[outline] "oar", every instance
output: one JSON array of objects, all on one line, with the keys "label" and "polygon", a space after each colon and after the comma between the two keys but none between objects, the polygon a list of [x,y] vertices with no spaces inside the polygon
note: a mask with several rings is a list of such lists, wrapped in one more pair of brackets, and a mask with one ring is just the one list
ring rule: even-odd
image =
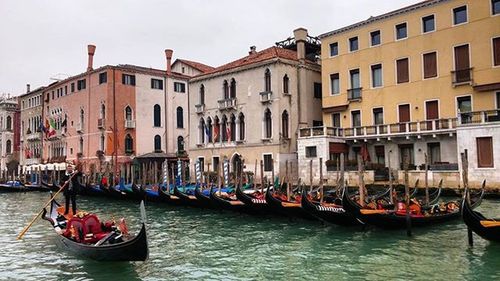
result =
[{"label": "oar", "polygon": [[18,240],[22,239],[22,238],[24,235],[35,222],[38,218],[43,212],[46,207],[54,200],[57,195],[61,192],[77,173],[75,171],[68,180],[63,185],[50,199],[42,208],[40,211],[33,219],[21,232],[17,237]]}]

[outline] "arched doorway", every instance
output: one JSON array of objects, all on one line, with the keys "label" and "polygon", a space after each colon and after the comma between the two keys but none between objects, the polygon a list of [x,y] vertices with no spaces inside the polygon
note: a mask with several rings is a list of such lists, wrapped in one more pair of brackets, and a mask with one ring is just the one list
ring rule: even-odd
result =
[{"label": "arched doorway", "polygon": [[232,157],[230,164],[231,164],[231,172],[234,173],[235,177],[237,179],[242,168],[242,162],[241,155],[237,153],[235,153]]}]

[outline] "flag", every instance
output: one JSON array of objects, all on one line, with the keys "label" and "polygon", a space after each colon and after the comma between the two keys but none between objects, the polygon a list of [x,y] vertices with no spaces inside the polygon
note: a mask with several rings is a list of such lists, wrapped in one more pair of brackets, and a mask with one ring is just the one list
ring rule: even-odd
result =
[{"label": "flag", "polygon": [[43,123],[44,122],[40,122],[40,125],[39,130],[44,133],[46,133],[46,129]]},{"label": "flag", "polygon": [[213,137],[214,142],[218,141],[219,137],[219,135],[220,125],[216,125],[214,128],[214,139]]},{"label": "flag", "polygon": [[207,139],[207,141],[210,141],[211,136],[209,126],[205,126],[205,132]]},{"label": "flag", "polygon": [[44,133],[47,135],[49,131],[50,125],[49,120],[47,119],[45,119]]},{"label": "flag", "polygon": [[53,119],[50,119],[50,121],[48,131],[48,137],[50,137],[56,134],[55,125],[55,123]]},{"label": "flag", "polygon": [[227,140],[229,142],[231,142],[231,126],[227,126],[226,130]]}]

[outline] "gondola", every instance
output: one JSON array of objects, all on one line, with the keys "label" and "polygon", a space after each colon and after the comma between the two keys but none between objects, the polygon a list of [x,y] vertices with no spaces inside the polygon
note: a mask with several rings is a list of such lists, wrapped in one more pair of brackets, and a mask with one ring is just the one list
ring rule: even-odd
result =
[{"label": "gondola", "polygon": [[[59,204],[53,199],[49,215],[47,217],[47,210],[44,209],[43,218],[49,221],[57,234],[57,242],[60,247],[73,254],[86,258],[101,261],[145,261],[148,257],[149,253],[145,222],[145,213],[142,201],[141,206],[142,226],[140,232],[135,236],[130,236],[112,228],[104,230],[97,217],[93,214],[89,214],[81,218],[71,218],[69,221],[58,213]],[[70,225],[75,227],[73,231],[65,232],[66,224]]]},{"label": "gondola", "polygon": [[41,183],[41,185],[51,190],[52,191],[57,191],[59,190],[59,186],[57,184],[53,183],[48,183],[42,180]]},{"label": "gondola", "polygon": [[29,183],[25,183],[24,186],[31,191],[48,192],[51,190],[49,188],[37,183],[31,182]]},{"label": "gondola", "polygon": [[341,205],[333,203],[327,203],[311,202],[308,197],[305,188],[302,192],[301,206],[306,212],[315,217],[325,222],[346,226],[358,226],[364,224],[353,215],[345,211]]},{"label": "gondola", "polygon": [[291,217],[297,217],[309,220],[315,220],[316,218],[307,212],[301,207],[301,203],[297,202],[285,201],[280,199],[273,196],[274,192],[274,189],[270,189],[268,188],[265,194],[265,199],[271,210],[278,213]]},{"label": "gondola", "polygon": [[241,201],[236,198],[234,199],[230,199],[222,198],[222,197],[218,195],[218,191],[214,191],[212,186],[210,194],[210,198],[213,203],[213,205],[218,207],[218,208],[232,211],[241,212],[247,212],[251,210]]},{"label": "gondola", "polygon": [[178,189],[177,185],[175,185],[174,188],[174,195],[178,197],[184,205],[187,205],[195,207],[202,207],[202,205],[194,195],[187,194],[182,192]]},{"label": "gondola", "polygon": [[[261,213],[269,213],[270,209],[270,208],[267,202],[264,197],[262,198],[257,198],[252,194],[248,194],[244,192],[242,188],[239,185],[236,189],[236,197],[242,202],[249,207],[249,208]],[[260,191],[255,191],[258,192],[260,196]],[[264,194],[261,195],[264,196]]]},{"label": "gondola", "polygon": [[23,184],[17,181],[8,181],[8,182],[0,184],[0,193],[23,192],[32,191],[24,186]]},{"label": "gondola", "polygon": [[471,206],[467,199],[469,192],[468,188],[466,188],[464,198],[461,205],[461,212],[462,218],[465,223],[472,231],[486,240],[500,242],[500,219],[488,219],[478,212],[473,210],[473,206]]},{"label": "gondola", "polygon": [[161,202],[164,202],[171,205],[183,205],[183,201],[178,197],[172,194],[163,188],[161,186],[158,190],[158,193],[160,197]]},{"label": "gondola", "polygon": [[103,197],[108,196],[108,192],[110,192],[105,188],[101,187],[100,185],[94,184],[87,184],[81,186],[79,192],[81,195],[88,196],[96,196]]},{"label": "gondola", "polygon": [[[353,201],[350,197],[346,186],[343,190],[342,200],[342,204],[345,211],[350,213],[365,223],[382,228],[394,229],[407,227],[406,220],[406,214],[403,212],[398,212],[392,209],[380,209],[382,210],[374,209],[362,208],[359,204]],[[419,227],[424,226],[446,222],[460,217],[459,202],[449,202],[445,205],[452,204],[457,205],[456,208],[447,209],[443,212],[435,212],[431,214],[424,215],[424,214],[410,214],[411,226]],[[484,188],[479,198],[475,202],[474,207],[478,206],[480,203],[484,194]]]},{"label": "gondola", "polygon": [[[203,208],[209,208],[211,209],[216,207],[213,203],[211,199],[210,200],[210,195],[208,196],[203,193],[198,186],[196,186],[194,192],[195,196],[200,204]],[[209,193],[209,194],[213,191],[213,187],[211,187]]]}]

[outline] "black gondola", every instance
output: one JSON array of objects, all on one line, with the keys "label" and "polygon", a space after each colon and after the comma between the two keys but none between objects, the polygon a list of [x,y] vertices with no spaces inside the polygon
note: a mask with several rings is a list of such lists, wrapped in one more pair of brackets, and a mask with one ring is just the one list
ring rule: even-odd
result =
[{"label": "black gondola", "polygon": [[315,220],[316,218],[307,212],[301,207],[301,203],[293,202],[283,201],[273,195],[274,191],[268,188],[265,194],[266,201],[271,209],[276,212],[290,217],[297,217],[310,220]]},{"label": "black gondola", "polygon": [[202,205],[194,195],[190,195],[182,192],[176,187],[178,186],[174,186],[174,195],[178,197],[184,205],[187,205],[195,207],[202,207]]},{"label": "black gondola", "polygon": [[[199,202],[200,205],[204,208],[215,208],[215,207],[210,198],[210,196],[207,196],[204,194],[203,193],[197,185],[194,190],[195,196]],[[213,190],[213,187],[210,188],[210,194]]]},{"label": "black gondola", "polygon": [[98,241],[92,244],[88,243],[77,242],[59,233],[62,229],[61,225],[65,225],[66,221],[60,219],[57,209],[59,205],[53,199],[49,216],[47,218],[47,212],[44,208],[44,213],[43,218],[49,221],[52,225],[57,234],[57,244],[62,248],[73,254],[86,258],[102,261],[143,261],[147,259],[149,254],[144,213],[144,206],[141,201],[141,212],[143,219],[142,226],[140,232],[135,236],[127,239],[125,235],[113,232],[110,232]]},{"label": "black gondola", "polygon": [[237,199],[236,200],[223,198],[218,195],[217,196],[218,191],[214,191],[211,187],[210,198],[213,203],[213,205],[217,206],[219,208],[232,211],[241,212],[246,212],[251,210],[241,201]]},{"label": "black gondola", "polygon": [[308,199],[307,192],[303,189],[301,201],[301,207],[307,212],[313,216],[323,221],[339,225],[347,226],[351,226],[362,225],[363,223],[354,216],[343,209],[342,205],[332,204],[321,204],[318,202],[312,202]]},{"label": "black gondola", "polygon": [[19,182],[9,182],[5,183],[1,183],[0,186],[0,193],[20,192],[23,192],[32,191]]},{"label": "black gondola", "polygon": [[469,196],[469,192],[468,187],[465,192],[465,195],[461,205],[461,212],[462,218],[465,223],[471,230],[484,239],[492,241],[500,242],[500,219],[489,219],[485,218],[482,214],[478,212],[473,210],[473,206],[471,206],[466,198]]},{"label": "black gondola", "polygon": [[23,185],[28,189],[32,191],[49,192],[50,190],[49,188],[44,186],[40,184],[34,183],[27,183]]},{"label": "black gondola", "polygon": [[[236,197],[247,206],[251,209],[255,210],[256,212],[265,213],[269,213],[270,209],[268,205],[266,200],[264,199],[255,198],[255,197],[249,194],[247,194],[242,190],[241,186],[237,186],[236,191]],[[260,191],[255,191],[258,192]]]},{"label": "black gondola", "polygon": [[[389,228],[393,229],[398,228],[406,228],[406,215],[397,212],[393,210],[380,210],[364,209],[350,198],[348,193],[348,189],[344,187],[342,199],[342,202],[344,209],[365,223],[383,228]],[[427,215],[411,215],[411,225],[417,227],[440,223],[456,219],[460,217],[460,211],[458,207],[455,210],[443,213],[439,212]],[[475,203],[474,207],[479,205],[484,194],[484,189],[479,198]]]},{"label": "black gondola", "polygon": [[183,205],[183,201],[178,197],[168,192],[162,188],[158,188],[158,193],[160,197],[162,202],[173,205]]},{"label": "black gondola", "polygon": [[41,183],[41,185],[51,190],[52,191],[57,191],[59,190],[59,186],[53,183],[48,183],[42,180]]}]

